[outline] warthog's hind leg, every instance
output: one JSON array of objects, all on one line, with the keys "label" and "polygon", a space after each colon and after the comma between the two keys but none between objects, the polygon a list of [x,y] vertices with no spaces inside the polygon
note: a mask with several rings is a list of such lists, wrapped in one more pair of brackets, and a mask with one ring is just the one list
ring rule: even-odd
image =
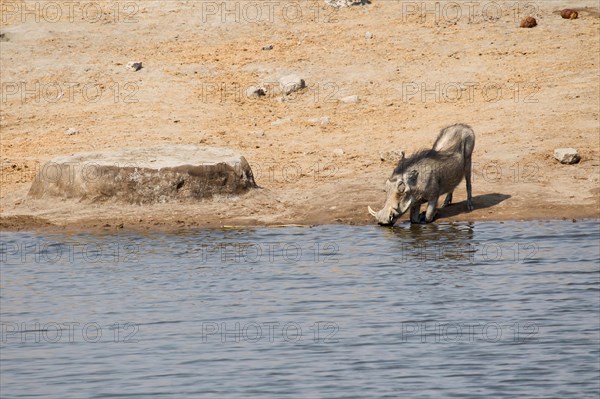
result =
[{"label": "warthog's hind leg", "polygon": [[474,209],[472,197],[472,187],[471,180],[472,170],[471,159],[470,156],[467,160],[465,170],[466,189],[467,191],[467,207],[468,211],[472,211]]},{"label": "warthog's hind leg", "polygon": [[442,206],[442,207],[446,207],[450,205],[452,202],[453,195],[453,191],[452,191],[447,194],[447,195]]}]

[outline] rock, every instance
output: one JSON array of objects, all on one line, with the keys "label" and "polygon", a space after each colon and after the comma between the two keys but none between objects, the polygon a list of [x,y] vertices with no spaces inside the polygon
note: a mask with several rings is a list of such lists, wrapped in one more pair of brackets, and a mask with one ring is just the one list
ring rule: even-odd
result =
[{"label": "rock", "polygon": [[386,161],[397,162],[403,157],[404,153],[403,151],[399,150],[392,150],[390,151],[380,152],[379,154],[381,162],[382,161]]},{"label": "rock", "polygon": [[50,198],[71,199],[87,202],[109,201],[138,204],[161,203],[172,201],[195,201],[218,194],[222,195],[241,194],[256,186],[251,168],[244,157],[229,149],[210,147],[199,147],[192,145],[161,145],[152,147],[124,149],[110,151],[83,153],[55,158],[42,166],[29,191],[28,196],[37,199]]},{"label": "rock", "polygon": [[370,0],[325,0],[325,5],[337,8],[354,6],[355,5],[361,5],[370,4]]},{"label": "rock", "polygon": [[554,158],[563,164],[574,164],[579,162],[581,158],[576,149],[572,148],[558,148],[554,150]]},{"label": "rock", "polygon": [[339,156],[343,156],[345,153],[343,149],[339,148],[333,150],[334,155]]},{"label": "rock", "polygon": [[266,89],[262,87],[255,86],[251,86],[246,89],[246,95],[248,98],[257,97],[261,97],[266,95]]},{"label": "rock", "polygon": [[133,61],[127,63],[126,68],[135,71],[139,71],[141,68],[142,70],[142,62],[137,62]]},{"label": "rock", "polygon": [[339,100],[345,103],[356,103],[360,102],[360,99],[358,95],[350,95],[352,96],[348,96],[341,99]]},{"label": "rock", "polygon": [[330,123],[330,119],[328,116],[324,116],[322,117],[316,118],[312,118],[308,119],[309,124],[310,123],[317,124],[326,125]]},{"label": "rock", "polygon": [[74,135],[78,133],[78,130],[74,128],[71,128],[67,129],[65,133],[68,135]]},{"label": "rock", "polygon": [[565,19],[577,19],[578,17],[578,12],[574,10],[570,9],[563,9],[560,13],[561,17]]},{"label": "rock", "polygon": [[365,35],[365,39],[372,39],[373,37],[373,33],[369,32],[366,32]]},{"label": "rock", "polygon": [[271,50],[275,47],[272,45],[265,45],[267,46],[263,46],[262,49],[262,50],[269,51],[267,50]]},{"label": "rock", "polygon": [[277,126],[285,124],[290,122],[293,120],[290,118],[282,118],[284,119],[279,119],[271,123],[272,126]]},{"label": "rock", "polygon": [[525,18],[521,21],[520,26],[522,28],[532,28],[536,26],[537,26],[537,22],[535,18],[530,16]]},{"label": "rock", "polygon": [[305,87],[306,87],[305,81],[296,74],[291,74],[283,77],[279,80],[281,86],[284,94],[288,95]]}]

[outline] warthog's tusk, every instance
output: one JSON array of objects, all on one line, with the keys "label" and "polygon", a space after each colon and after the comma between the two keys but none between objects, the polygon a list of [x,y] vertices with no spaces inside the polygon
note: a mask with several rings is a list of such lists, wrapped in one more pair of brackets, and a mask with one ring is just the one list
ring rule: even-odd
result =
[{"label": "warthog's tusk", "polygon": [[372,207],[368,206],[368,210],[371,215],[375,217],[377,217],[377,213],[372,209],[370,208]]}]

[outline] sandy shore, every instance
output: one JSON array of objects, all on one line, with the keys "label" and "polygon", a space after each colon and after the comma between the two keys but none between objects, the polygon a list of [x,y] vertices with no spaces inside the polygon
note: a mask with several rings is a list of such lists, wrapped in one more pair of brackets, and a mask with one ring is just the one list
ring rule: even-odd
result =
[{"label": "sandy shore", "polygon": [[[394,150],[412,151],[431,146],[440,128],[459,121],[470,124],[476,132],[473,188],[475,211],[466,213],[464,183],[455,191],[455,205],[441,211],[438,221],[600,218],[600,53],[600,12],[595,1],[581,1],[578,20],[564,20],[555,12],[570,5],[567,1],[521,2],[495,2],[498,8],[465,5],[460,16],[442,1],[439,9],[420,10],[422,2],[375,1],[370,5],[334,10],[314,1],[281,2],[254,15],[246,2],[229,2],[229,13],[220,11],[221,2],[135,2],[136,7],[125,9],[123,2],[102,2],[101,13],[83,13],[82,2],[72,10],[64,3],[59,19],[41,4],[37,18],[24,13],[24,1],[3,1],[0,79],[2,83],[0,159],[0,229],[173,229],[203,227],[341,223],[362,224],[374,223],[366,206],[379,207],[384,203],[383,185],[395,163],[380,154]],[[172,203],[147,206],[28,199],[26,194],[36,173],[47,160],[60,155],[163,143],[207,145],[231,148],[243,154],[253,168],[259,188],[239,197],[220,198],[194,203]],[[290,72],[303,76],[308,86],[283,102],[276,81]],[[577,165],[562,165],[551,156],[557,147],[577,147],[583,160]],[[245,88],[260,84],[269,90],[264,98],[247,98]],[[531,30],[518,28],[521,17],[534,14],[539,25]],[[125,68],[129,61],[142,61],[144,67],[136,73]],[[357,104],[338,101],[351,94],[361,97]],[[71,127],[77,134],[64,134]]]}]

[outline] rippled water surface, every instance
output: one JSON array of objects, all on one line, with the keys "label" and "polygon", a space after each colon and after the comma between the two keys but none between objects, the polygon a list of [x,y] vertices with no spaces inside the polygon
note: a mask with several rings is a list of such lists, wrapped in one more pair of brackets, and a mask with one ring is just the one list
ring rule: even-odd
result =
[{"label": "rippled water surface", "polygon": [[1,397],[6,398],[42,397],[48,398],[162,397],[175,398],[431,398],[452,397],[599,398],[600,352],[600,257],[598,221],[580,222],[531,222],[434,224],[391,228],[335,226],[296,228],[186,231],[176,234],[45,235],[21,233],[1,233]]}]

